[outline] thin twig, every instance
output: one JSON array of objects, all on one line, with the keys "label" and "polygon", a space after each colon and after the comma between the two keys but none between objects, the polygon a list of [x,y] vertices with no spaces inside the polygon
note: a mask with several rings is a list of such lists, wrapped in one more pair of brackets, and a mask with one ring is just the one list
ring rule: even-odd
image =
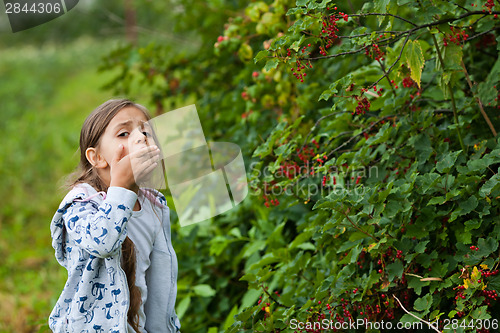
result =
[{"label": "thin twig", "polygon": [[380,122],[386,119],[395,116],[393,115],[389,115],[380,119],[372,124],[364,130],[356,135],[352,137],[336,148],[329,153],[327,154],[328,158],[335,152],[339,150],[348,144],[357,137],[361,135],[362,135],[370,130],[376,125]]},{"label": "thin twig", "polygon": [[348,16],[353,17],[374,16],[391,16],[401,20],[410,24],[416,27],[418,26],[414,23],[404,18],[393,14],[387,13],[361,13],[359,14],[351,14]]},{"label": "thin twig", "polygon": [[[488,116],[484,110],[483,105],[481,101],[479,96],[475,96],[477,100],[481,113],[493,134],[494,137],[497,137],[497,133],[495,129]],[[464,63],[462,59],[461,64],[467,81],[473,95],[475,95],[474,91],[473,90],[473,85],[471,81],[467,71]]]},{"label": "thin twig", "polygon": [[261,286],[264,291],[272,301],[273,301],[279,305],[283,307],[290,308],[290,306],[287,306],[283,304],[277,300],[270,294],[269,293],[262,283],[261,282]]},{"label": "thin twig", "polygon": [[391,295],[394,297],[401,307],[406,313],[422,322],[426,323],[427,325],[435,331],[439,333],[443,333],[440,331],[433,325],[429,322],[411,313],[407,310],[404,307],[398,298],[395,295]]},{"label": "thin twig", "polygon": [[[462,136],[460,131],[458,118],[456,105],[454,97],[453,90],[452,91],[451,86],[448,82],[447,87],[450,95],[453,113],[456,126],[457,135],[459,140],[460,145],[465,154],[466,152],[467,154],[466,148],[463,142]],[[436,38],[434,34],[431,34],[432,39],[436,49],[436,52],[438,56],[439,62],[444,72],[445,68],[445,64]]]},{"label": "thin twig", "polygon": [[[500,14],[500,11],[493,11],[490,13],[485,13],[481,11],[476,11],[463,14],[458,17],[439,20],[430,23],[424,24],[419,26],[407,20],[392,14],[376,13],[372,13],[352,14],[349,16],[368,16],[372,15],[387,16],[393,16],[397,18],[401,19],[413,25],[414,28],[405,31],[401,31],[399,35],[410,35],[418,30],[456,21],[460,20],[469,16],[476,15],[489,15]],[[333,58],[344,55],[355,54],[360,52],[364,50],[371,45],[366,46],[357,50],[331,55],[324,56],[311,58],[307,58],[310,60],[317,60],[322,59]]]},{"label": "thin twig", "polygon": [[336,139],[340,137],[348,134],[352,134],[354,131],[345,131],[343,132],[342,132],[335,136],[329,139],[327,143],[324,145],[327,146]]},{"label": "thin twig", "polygon": [[378,243],[380,241],[376,237],[365,231],[350,219],[347,213],[347,212],[342,211],[341,213],[345,216],[354,228],[361,232],[370,237],[375,241]]},{"label": "thin twig", "polygon": [[407,43],[411,34],[409,33],[406,38],[404,42],[398,57],[393,63],[387,70],[382,77],[381,77],[368,88],[369,89],[370,89],[377,85],[382,79],[386,77],[388,78],[388,76],[394,66],[398,63],[402,56],[402,54]]},{"label": "thin twig", "polygon": [[340,112],[335,112],[324,116],[318,119],[315,124],[310,130],[307,135],[301,147],[297,152],[297,154],[301,152],[306,144],[308,139],[310,135],[317,127],[319,123],[323,120],[327,118],[338,114],[350,112],[348,111],[338,111]]},{"label": "thin twig", "polygon": [[469,37],[464,41],[467,42],[468,42],[472,40],[482,36],[498,29],[499,28],[493,28],[488,30],[477,34]]}]

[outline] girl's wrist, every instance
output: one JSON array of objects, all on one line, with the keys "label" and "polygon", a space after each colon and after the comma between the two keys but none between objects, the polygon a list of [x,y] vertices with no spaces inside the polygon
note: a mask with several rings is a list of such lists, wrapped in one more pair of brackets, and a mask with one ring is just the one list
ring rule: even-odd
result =
[{"label": "girl's wrist", "polygon": [[135,182],[131,184],[130,183],[117,180],[115,181],[111,180],[109,187],[121,187],[127,189],[136,193],[138,192],[139,188]]}]

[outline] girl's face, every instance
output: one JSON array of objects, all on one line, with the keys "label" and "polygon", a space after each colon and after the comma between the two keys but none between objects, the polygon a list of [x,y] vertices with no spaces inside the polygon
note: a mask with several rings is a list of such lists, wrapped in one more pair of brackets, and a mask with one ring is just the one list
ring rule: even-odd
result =
[{"label": "girl's face", "polygon": [[97,168],[99,173],[104,182],[109,186],[110,180],[110,163],[118,150],[120,145],[124,145],[123,157],[140,148],[149,145],[155,145],[152,135],[152,131],[148,123],[148,120],[142,111],[134,107],[130,106],[124,108],[117,113],[107,126],[100,140],[99,146],[95,149],[94,164]]}]

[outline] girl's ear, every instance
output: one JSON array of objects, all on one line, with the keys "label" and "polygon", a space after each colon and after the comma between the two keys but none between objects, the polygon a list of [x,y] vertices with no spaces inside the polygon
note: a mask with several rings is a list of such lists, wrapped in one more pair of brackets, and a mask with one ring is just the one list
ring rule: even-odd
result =
[{"label": "girl's ear", "polygon": [[97,152],[96,148],[92,147],[86,149],[85,154],[86,157],[90,164],[91,164],[95,167],[101,169],[106,168],[108,165],[107,161]]}]

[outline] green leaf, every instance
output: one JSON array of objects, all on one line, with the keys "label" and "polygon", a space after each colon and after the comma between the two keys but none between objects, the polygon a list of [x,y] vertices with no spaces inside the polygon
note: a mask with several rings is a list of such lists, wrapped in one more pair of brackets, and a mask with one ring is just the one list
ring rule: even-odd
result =
[{"label": "green leaf", "polygon": [[176,313],[180,320],[181,320],[189,306],[191,298],[189,296],[184,298],[177,304],[176,309]]},{"label": "green leaf", "polygon": [[443,196],[436,196],[438,197],[433,197],[430,201],[429,199],[428,205],[440,205],[446,202],[446,198]]},{"label": "green leaf", "polygon": [[498,247],[498,242],[494,240],[491,236],[485,240],[484,238],[480,238],[477,243],[479,250],[478,255],[481,256],[485,257],[496,251]]},{"label": "green leaf", "polygon": [[263,59],[267,57],[269,53],[267,50],[262,50],[257,53],[257,54],[254,58],[254,62],[256,63]]},{"label": "green leaf", "polygon": [[432,304],[432,295],[430,294],[426,294],[425,296],[417,299],[414,304],[414,309],[418,311],[428,311],[430,307]]},{"label": "green leaf", "polygon": [[460,205],[464,214],[468,214],[469,213],[478,206],[478,201],[476,197],[474,196],[470,196],[466,201],[461,203],[461,205]]},{"label": "green leaf", "polygon": [[[390,2],[390,0],[375,0],[374,2],[375,8],[375,12],[382,13],[387,13],[387,8]],[[377,17],[377,19],[379,26],[384,22],[385,18],[385,16],[383,15],[381,15]]]},{"label": "green leaf", "polygon": [[311,239],[312,233],[311,231],[301,232],[290,244],[289,247],[290,250],[293,249],[299,245]]},{"label": "green leaf", "polygon": [[256,302],[257,302],[258,299],[262,291],[254,289],[249,289],[244,295],[241,302],[240,311],[250,306]]},{"label": "green leaf", "polygon": [[411,72],[410,76],[417,84],[420,87],[421,76],[425,61],[420,43],[417,39],[416,41],[409,40],[407,43],[404,56],[408,67],[410,68]]},{"label": "green leaf", "polygon": [[247,62],[251,60],[253,56],[253,51],[252,47],[248,44],[246,43],[242,43],[238,51],[238,55],[241,61],[243,62]]},{"label": "green leaf", "polygon": [[388,274],[388,277],[389,281],[393,281],[395,277],[401,277],[404,269],[403,265],[400,261],[396,261],[396,262],[390,264],[386,266],[386,270]]},{"label": "green leaf", "polygon": [[441,173],[448,173],[451,169],[455,163],[458,156],[461,152],[461,150],[459,151],[451,152],[443,156],[442,159],[437,162],[436,167],[437,171]]},{"label": "green leaf", "polygon": [[[436,173],[427,173],[425,174],[417,177],[417,179],[421,187],[420,189],[421,193],[425,194],[431,189],[435,190],[435,186],[438,182],[440,179],[440,175]],[[433,192],[435,191],[431,191],[431,193]]]},{"label": "green leaf", "polygon": [[430,139],[428,134],[426,133],[421,133],[417,135],[410,138],[410,144],[412,144],[415,148],[418,161],[419,165],[424,164],[428,159],[433,151]]},{"label": "green leaf", "polygon": [[487,181],[484,184],[480,189],[479,192],[480,197],[484,198],[485,197],[490,195],[493,190],[498,189],[500,188],[500,176],[498,173],[493,176]]},{"label": "green leaf", "polygon": [[244,259],[248,257],[255,252],[264,249],[266,242],[265,240],[254,240],[249,243],[248,244],[243,255]]},{"label": "green leaf", "polygon": [[[419,322],[419,319],[418,319],[413,316],[409,314],[405,314],[401,317],[400,322],[405,323],[414,323]],[[410,312],[413,313],[413,314],[418,316],[418,313]]]},{"label": "green leaf", "polygon": [[470,173],[473,172],[482,172],[490,165],[491,161],[489,158],[479,158],[481,159],[470,160],[467,162],[467,166]]},{"label": "green leaf", "polygon": [[455,220],[458,216],[460,216],[468,214],[474,210],[478,205],[478,199],[473,195],[466,200],[461,202],[458,208],[452,212],[452,213],[449,220],[450,222]]},{"label": "green leaf", "polygon": [[469,220],[464,223],[465,227],[465,231],[467,232],[471,230],[478,229],[481,225],[481,221],[480,221],[476,219],[471,219],[473,220]]},{"label": "green leaf", "polygon": [[316,249],[316,248],[313,244],[309,242],[304,242],[306,243],[299,244],[297,247],[303,250],[310,250],[315,251]]},{"label": "green leaf", "polygon": [[491,316],[488,312],[488,306],[486,305],[474,309],[471,313],[471,318],[475,319],[476,320],[483,320],[490,319],[491,317]]},{"label": "green leaf", "polygon": [[268,60],[264,68],[267,72],[268,71],[277,67],[279,63],[279,60],[277,58],[273,58],[273,59]]},{"label": "green leaf", "polygon": [[225,323],[224,321],[223,329],[226,330],[235,322],[235,318],[234,317],[237,313],[238,315],[238,306],[236,305],[235,304],[226,318]]},{"label": "green leaf", "polygon": [[493,67],[487,77],[485,81],[480,83],[478,89],[479,96],[483,104],[486,105],[489,103],[495,103],[495,98],[497,98],[498,92],[494,87],[498,85],[500,74],[500,57],[498,57]]},{"label": "green leaf", "polygon": [[216,292],[210,285],[206,284],[201,284],[193,287],[193,289],[196,295],[203,297],[210,297],[214,295],[215,295]]},{"label": "green leaf", "polygon": [[423,287],[429,284],[429,282],[427,281],[421,281],[420,278],[409,276],[408,279],[408,288],[410,288],[414,289],[415,293],[418,295],[420,295]]},{"label": "green leaf", "polygon": [[423,241],[418,243],[415,247],[415,252],[418,253],[424,253],[427,245],[429,243],[428,239],[427,241]]},{"label": "green leaf", "polygon": [[462,47],[453,43],[449,43],[448,46],[444,47],[443,59],[445,66],[445,71],[462,71],[463,69],[461,65],[462,61],[463,53]]}]

